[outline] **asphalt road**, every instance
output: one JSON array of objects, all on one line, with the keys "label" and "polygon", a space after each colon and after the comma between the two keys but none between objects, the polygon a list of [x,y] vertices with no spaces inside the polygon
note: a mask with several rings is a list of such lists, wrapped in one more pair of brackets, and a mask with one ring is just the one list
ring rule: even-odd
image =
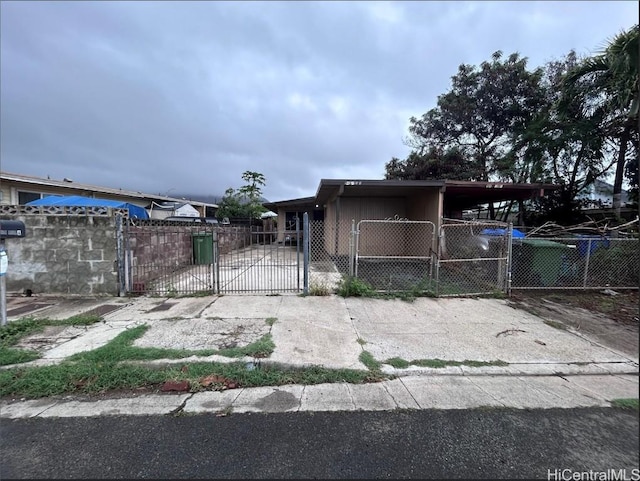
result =
[{"label": "asphalt road", "polygon": [[325,413],[233,414],[222,418],[214,415],[77,418],[0,420],[0,479],[15,478],[378,478],[547,478],[547,470],[564,469],[601,471],[626,468],[628,478],[639,464],[639,417],[637,412],[610,408],[526,410],[500,409]]}]

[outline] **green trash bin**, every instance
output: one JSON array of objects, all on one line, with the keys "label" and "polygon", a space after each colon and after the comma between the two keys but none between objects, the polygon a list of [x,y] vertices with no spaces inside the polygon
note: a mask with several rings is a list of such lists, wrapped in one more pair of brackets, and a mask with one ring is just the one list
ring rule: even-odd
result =
[{"label": "green trash bin", "polygon": [[522,239],[521,244],[520,262],[523,263],[519,266],[529,271],[529,278],[537,280],[541,283],[540,287],[552,286],[556,285],[561,273],[565,254],[569,248],[564,244],[544,239]]},{"label": "green trash bin", "polygon": [[193,233],[193,250],[194,264],[211,264],[213,261],[213,233]]}]

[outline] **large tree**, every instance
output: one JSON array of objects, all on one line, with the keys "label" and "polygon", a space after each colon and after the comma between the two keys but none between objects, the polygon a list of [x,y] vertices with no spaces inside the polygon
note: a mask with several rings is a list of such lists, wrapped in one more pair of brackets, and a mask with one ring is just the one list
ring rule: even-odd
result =
[{"label": "large tree", "polygon": [[[599,94],[600,106],[609,113],[607,135],[617,146],[616,167],[613,194],[613,209],[618,218],[620,214],[622,186],[627,161],[637,165],[638,151],[637,135],[639,102],[638,85],[639,26],[635,25],[628,30],[616,35],[598,55],[588,58],[566,76],[566,87],[570,92],[578,82],[588,82],[593,92]],[[637,184],[637,170],[628,169],[632,186]]]},{"label": "large tree", "polygon": [[503,59],[502,52],[498,51],[492,55],[491,61],[482,62],[479,67],[461,64],[457,74],[453,76],[451,90],[438,97],[437,106],[426,113],[420,118],[411,117],[407,143],[417,155],[423,155],[435,148],[443,152],[454,151],[469,164],[470,180],[490,180],[494,178],[511,178],[514,173],[509,169],[504,168],[503,160],[510,152],[514,139],[523,134],[528,124],[540,108],[544,99],[540,89],[541,69],[537,69],[532,72],[527,69],[527,60],[514,53]]}]

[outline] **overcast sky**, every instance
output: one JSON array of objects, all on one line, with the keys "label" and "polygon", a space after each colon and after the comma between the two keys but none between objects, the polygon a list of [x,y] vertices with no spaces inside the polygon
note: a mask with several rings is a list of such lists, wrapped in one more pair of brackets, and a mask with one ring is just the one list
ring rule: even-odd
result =
[{"label": "overcast sky", "polygon": [[241,173],[247,170],[262,172],[268,181],[263,195],[271,201],[314,195],[320,178],[383,179],[385,163],[392,157],[405,157],[409,150],[403,143],[410,116],[425,113],[448,88],[459,63],[479,64],[497,50],[527,56],[532,67],[562,56],[572,49],[585,55],[596,52],[612,36],[638,22],[638,1],[538,2],[174,2],[25,2],[1,1],[0,8],[1,169],[5,171],[153,193],[222,194],[227,187],[241,187]]}]

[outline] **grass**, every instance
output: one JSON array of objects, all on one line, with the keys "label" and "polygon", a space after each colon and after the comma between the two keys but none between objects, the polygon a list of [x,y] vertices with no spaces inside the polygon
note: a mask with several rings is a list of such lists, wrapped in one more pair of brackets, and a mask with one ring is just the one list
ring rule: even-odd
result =
[{"label": "grass", "polygon": [[567,330],[567,328],[563,323],[551,320],[544,319],[543,322],[545,324],[556,329],[563,330]]},{"label": "grass", "polygon": [[157,387],[167,380],[189,380],[192,392],[201,390],[199,380],[208,375],[222,376],[237,383],[241,387],[274,386],[292,384],[302,384],[306,385],[339,382],[358,383],[373,382],[385,379],[382,375],[362,370],[338,369],[330,369],[319,367],[292,369],[276,366],[263,366],[259,369],[247,370],[243,362],[225,363],[192,363],[187,366],[171,366],[158,369],[135,365],[92,362],[78,363],[66,361],[59,365],[52,366],[17,368],[10,370],[0,371],[0,396],[18,396],[28,398],[36,398],[73,393],[88,394],[96,394],[117,389],[128,389]]},{"label": "grass", "polygon": [[314,296],[328,296],[332,294],[332,290],[328,284],[323,282],[312,282],[309,287],[309,295]]},{"label": "grass", "polygon": [[370,371],[376,371],[374,372],[380,371],[381,363],[375,359],[371,353],[365,350],[363,350],[359,357],[360,362],[366,366]]},{"label": "grass", "polygon": [[42,331],[48,326],[87,326],[95,323],[101,320],[101,316],[85,316],[80,315],[61,320],[26,318],[9,322],[4,326],[0,327],[0,366],[28,362],[39,358],[40,354],[35,351],[12,347],[25,337]]},{"label": "grass", "polygon": [[403,369],[407,368],[411,365],[422,367],[437,368],[443,368],[449,366],[465,366],[472,367],[495,366],[505,366],[509,364],[503,360],[489,361],[477,361],[473,360],[455,361],[445,360],[434,358],[436,359],[420,359],[408,361],[398,357],[394,357],[386,360],[383,364],[388,364],[397,369]]},{"label": "grass", "polygon": [[213,349],[195,350],[155,348],[143,348],[132,345],[135,340],[144,334],[149,326],[143,325],[122,332],[107,344],[95,350],[78,353],[69,357],[68,361],[99,363],[114,363],[129,360],[177,359],[193,356],[209,356],[215,354],[233,358],[248,356],[259,358],[268,357],[273,351],[275,346],[269,333],[247,346],[222,349],[218,350]]},{"label": "grass", "polygon": [[363,339],[359,337],[357,339],[358,344],[363,345],[368,344],[366,343],[368,342]]},{"label": "grass", "polygon": [[269,317],[265,319],[266,324],[272,327],[277,320],[277,318],[276,317]]},{"label": "grass", "polygon": [[626,409],[636,410],[636,411],[640,410],[640,399],[636,398],[619,398],[611,401],[611,405],[614,407]]},{"label": "grass", "polygon": [[[0,396],[18,396],[28,398],[35,398],[72,393],[95,394],[117,389],[156,388],[167,380],[188,380],[192,392],[203,390],[200,379],[206,376],[213,375],[223,376],[243,387],[272,386],[291,384],[312,384],[342,382],[359,383],[379,381],[386,378],[378,371],[380,364],[369,353],[363,352],[361,358],[372,371],[345,369],[330,369],[317,366],[297,369],[273,365],[261,365],[258,369],[248,370],[244,362],[219,363],[213,362],[201,362],[164,366],[148,366],[127,362],[166,358],[177,359],[189,356],[217,354],[232,357],[252,356],[257,358],[270,356],[275,346],[269,333],[252,344],[242,347],[217,350],[197,350],[146,348],[135,347],[132,343],[150,327],[142,325],[121,333],[104,346],[90,351],[75,354],[58,365],[19,367],[0,371]],[[42,322],[29,319],[6,331],[4,338],[14,342],[27,332],[32,332],[41,326]],[[77,323],[78,319],[59,321],[66,324]],[[30,351],[15,350],[18,357]]]},{"label": "grass", "polygon": [[435,293],[428,289],[426,281],[422,281],[406,290],[383,292],[378,291],[372,287],[369,283],[359,278],[346,276],[339,282],[336,293],[340,296],[345,297],[360,297],[384,299],[400,299],[408,302],[412,302],[419,297],[435,297]]}]

